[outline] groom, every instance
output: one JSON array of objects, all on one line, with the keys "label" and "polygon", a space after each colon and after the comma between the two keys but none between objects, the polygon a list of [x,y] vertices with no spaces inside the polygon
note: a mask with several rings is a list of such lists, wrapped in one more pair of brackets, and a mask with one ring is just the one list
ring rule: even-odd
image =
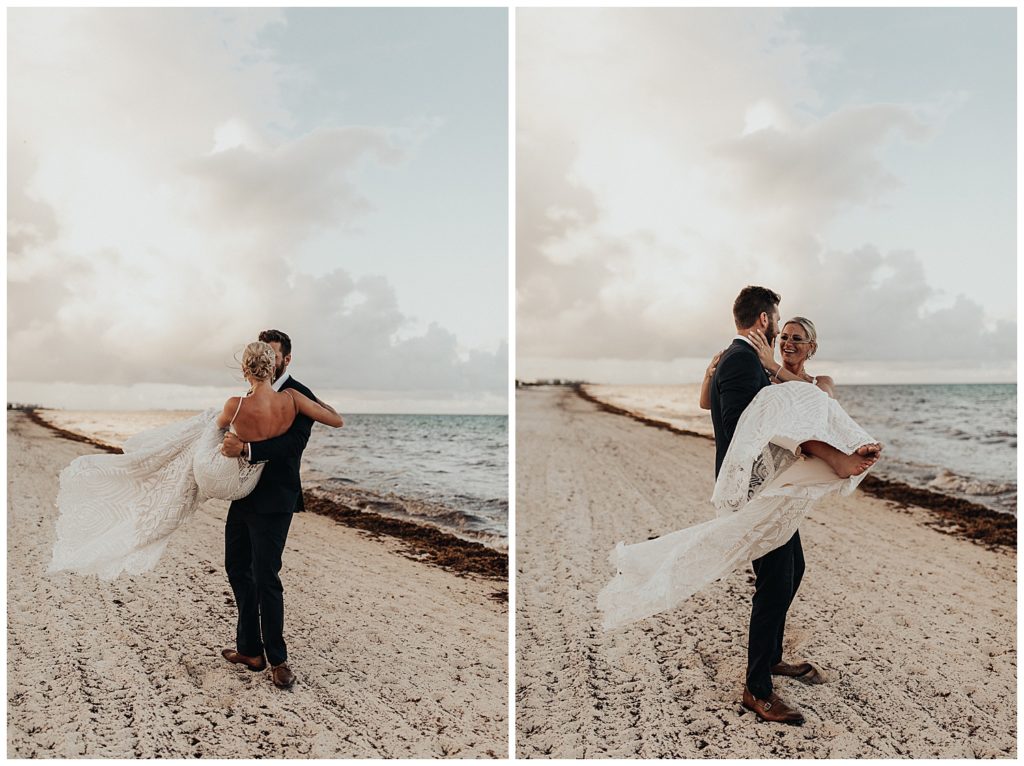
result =
[{"label": "groom", "polygon": [[[749,628],[747,676],[742,702],[763,720],[801,725],[805,719],[801,713],[784,702],[773,690],[771,675],[799,675],[805,667],[782,663],[782,648],[786,614],[801,581],[804,570],[804,559],[798,531],[787,543],[752,562],[756,578]],[[778,332],[780,295],[764,287],[748,286],[741,291],[732,307],[737,334],[732,343],[722,354],[714,373],[711,388],[711,410],[716,446],[715,474],[717,478],[742,413],[761,389],[770,385],[770,379],[759,359],[757,350],[745,335],[760,329],[771,346]]]},{"label": "groom", "polygon": [[[304,510],[299,473],[300,458],[310,436],[313,420],[298,413],[291,427],[282,435],[265,441],[245,443],[229,432],[225,437],[221,452],[229,457],[243,456],[252,463],[267,463],[252,494],[231,503],[225,529],[225,566],[238,611],[235,649],[225,648],[221,654],[230,662],[242,664],[255,671],[263,670],[269,661],[274,685],[280,688],[290,688],[296,679],[287,662],[287,650],[283,635],[283,588],[279,577],[282,555],[293,513]],[[277,356],[273,389],[293,388],[315,401],[314,393],[286,372],[292,358],[290,337],[279,330],[264,330],[258,338],[273,347]]]},{"label": "groom", "polygon": [[[783,639],[787,612],[801,581],[805,567],[799,532],[795,532],[785,544],[752,562],[756,579],[749,627],[747,671],[742,703],[762,720],[792,724],[803,724],[804,716],[780,698],[773,690],[772,675],[795,677],[807,683],[823,683],[825,679],[814,666],[807,662],[796,665],[782,662]],[[716,448],[715,474],[717,478],[742,413],[761,389],[771,384],[770,376],[763,367],[756,349],[747,336],[760,330],[771,347],[778,332],[780,295],[764,287],[748,286],[741,291],[734,302],[733,313],[737,333],[731,345],[722,353],[712,378],[710,397]],[[825,461],[837,475],[844,477],[861,473],[876,461],[881,451],[881,444],[864,445],[849,456],[822,441],[808,441],[799,445],[798,453]],[[782,365],[771,372],[777,378]],[[796,444],[779,445],[793,450]]]}]

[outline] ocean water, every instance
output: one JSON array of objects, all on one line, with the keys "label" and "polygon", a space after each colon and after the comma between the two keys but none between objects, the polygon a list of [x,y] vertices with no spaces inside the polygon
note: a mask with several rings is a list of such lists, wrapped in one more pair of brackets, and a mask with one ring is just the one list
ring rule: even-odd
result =
[{"label": "ocean water", "polygon": [[507,549],[508,509],[508,420],[506,416],[477,415],[420,415],[346,414],[343,429],[315,428],[304,455],[304,480],[324,490],[349,485],[420,501],[416,506],[389,507],[386,503],[374,508],[383,515],[392,514],[430,525],[497,548]]},{"label": "ocean water", "polygon": [[[850,415],[885,446],[882,460],[873,471],[873,475],[973,501],[996,511],[1017,513],[1017,384],[921,385],[850,385],[838,387],[837,398]],[[658,386],[589,385],[588,390],[598,398],[625,409],[698,433],[713,435],[710,414],[698,407],[699,385]]]},{"label": "ocean water", "polygon": [[842,387],[837,393],[847,412],[869,432],[885,444],[884,460],[876,468],[875,475],[974,501],[995,510],[1017,513],[1017,390],[1015,384],[965,384],[961,385],[867,385]]},{"label": "ocean water", "polygon": [[[466,415],[345,415],[345,426],[337,430],[315,425],[302,462],[303,487],[327,492],[348,488],[367,490],[379,496],[372,510],[423,524],[506,551],[508,540],[508,424],[506,416]],[[55,425],[118,446],[130,435],[195,415],[195,411],[83,411],[47,410],[40,413]]]}]

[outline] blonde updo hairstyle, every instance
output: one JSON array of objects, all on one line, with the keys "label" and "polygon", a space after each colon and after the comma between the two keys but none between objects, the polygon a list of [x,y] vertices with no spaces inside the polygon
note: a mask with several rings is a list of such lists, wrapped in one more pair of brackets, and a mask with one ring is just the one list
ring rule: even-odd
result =
[{"label": "blonde updo hairstyle", "polygon": [[783,326],[791,323],[795,323],[801,326],[806,336],[807,340],[811,341],[811,346],[808,355],[808,359],[812,357],[818,349],[816,329],[812,321],[804,317],[796,316],[786,321]]},{"label": "blonde updo hairstyle", "polygon": [[276,353],[273,347],[262,341],[248,343],[243,352],[241,366],[242,371],[246,378],[261,381],[272,379],[276,366]]}]

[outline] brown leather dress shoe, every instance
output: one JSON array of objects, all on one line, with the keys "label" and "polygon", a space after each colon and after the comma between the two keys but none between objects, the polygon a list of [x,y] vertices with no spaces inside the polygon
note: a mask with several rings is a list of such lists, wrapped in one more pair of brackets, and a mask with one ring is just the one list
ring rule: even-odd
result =
[{"label": "brown leather dress shoe", "polygon": [[783,723],[793,725],[802,725],[805,720],[802,713],[786,704],[774,691],[767,700],[756,699],[746,686],[744,688],[742,702],[743,706],[753,711],[759,719],[770,722]]},{"label": "brown leather dress shoe", "polygon": [[792,664],[781,662],[771,668],[771,674],[789,677],[793,678],[807,684],[822,684],[827,682],[827,677],[814,666],[810,663]]},{"label": "brown leather dress shoe", "polygon": [[242,664],[250,670],[255,672],[264,670],[266,667],[266,660],[262,655],[258,657],[254,657],[243,655],[233,649],[225,648],[221,653],[224,658],[231,663]]},{"label": "brown leather dress shoe", "polygon": [[295,676],[286,662],[275,666],[271,666],[271,673],[273,682],[278,688],[287,689],[291,687],[295,681]]}]

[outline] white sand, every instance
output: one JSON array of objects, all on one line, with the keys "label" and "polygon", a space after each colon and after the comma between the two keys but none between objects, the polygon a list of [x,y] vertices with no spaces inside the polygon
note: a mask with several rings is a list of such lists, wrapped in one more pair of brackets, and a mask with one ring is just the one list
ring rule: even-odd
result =
[{"label": "white sand", "polygon": [[297,683],[291,692],[275,689],[267,673],[254,673],[223,661],[219,649],[233,644],[235,612],[222,562],[225,503],[208,503],[177,534],[154,573],[107,583],[66,573],[45,575],[53,540],[58,472],[77,455],[93,451],[90,446],[61,439],[15,412],[8,415],[8,757],[504,757],[507,753],[507,609],[490,597],[503,583],[457,575],[402,556],[400,542],[378,539],[310,513],[295,515],[284,557],[286,638]]},{"label": "white sand", "polygon": [[812,660],[835,677],[832,683],[810,687],[788,679],[777,681],[779,694],[802,709],[808,720],[803,727],[763,724],[740,706],[752,582],[748,570],[735,572],[676,609],[609,634],[601,631],[595,596],[613,574],[606,555],[618,540],[639,541],[712,518],[714,445],[709,441],[645,426],[626,417],[604,413],[565,388],[539,388],[517,392],[517,753],[523,757],[712,757],[767,758],[1016,757],[1016,558],[1013,550],[992,551],[925,526],[924,510],[897,511],[891,503],[857,494],[817,509],[800,528],[808,569],[789,616],[785,649],[787,661]]}]

